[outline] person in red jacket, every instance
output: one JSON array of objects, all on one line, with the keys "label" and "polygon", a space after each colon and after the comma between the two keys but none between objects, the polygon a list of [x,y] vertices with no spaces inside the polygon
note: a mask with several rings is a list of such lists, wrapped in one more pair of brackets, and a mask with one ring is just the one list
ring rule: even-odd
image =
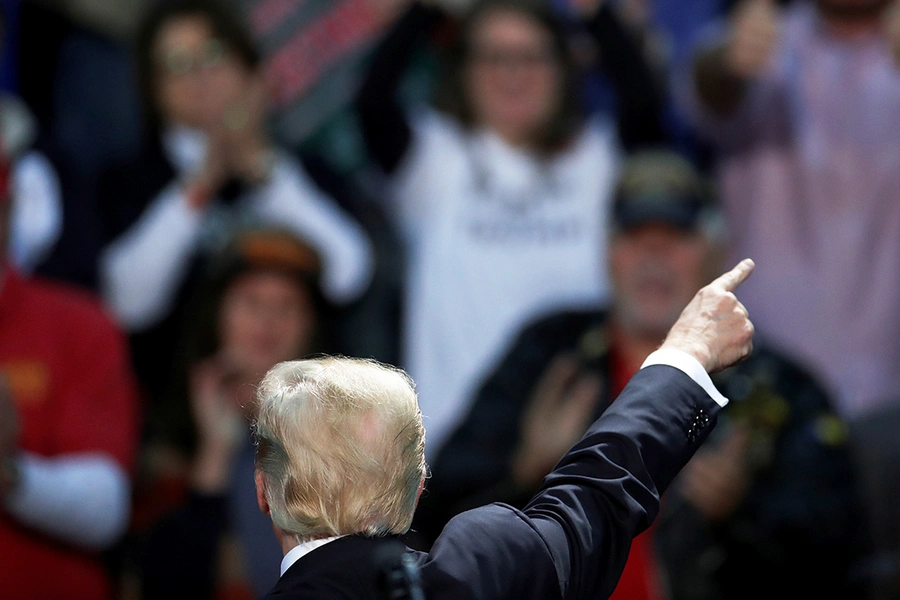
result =
[{"label": "person in red jacket", "polygon": [[126,341],[98,300],[87,293],[60,284],[20,275],[7,261],[9,198],[4,184],[0,188],[0,400],[0,585],[3,597],[10,600],[75,599],[101,600],[113,597],[113,584],[102,553],[118,541],[128,525],[130,512],[131,468],[137,441],[138,398]]}]

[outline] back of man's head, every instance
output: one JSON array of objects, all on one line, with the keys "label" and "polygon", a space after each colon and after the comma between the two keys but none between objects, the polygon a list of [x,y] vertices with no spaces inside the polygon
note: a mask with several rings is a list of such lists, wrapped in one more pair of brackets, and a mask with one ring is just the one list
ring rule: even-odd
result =
[{"label": "back of man's head", "polygon": [[326,357],[309,360],[285,362],[275,366],[262,381],[258,392],[259,411],[255,429],[258,444],[256,466],[264,480],[265,495],[275,526],[304,540],[356,533],[375,535],[404,533],[410,527],[425,469],[423,425],[412,380],[400,370],[368,360]]}]

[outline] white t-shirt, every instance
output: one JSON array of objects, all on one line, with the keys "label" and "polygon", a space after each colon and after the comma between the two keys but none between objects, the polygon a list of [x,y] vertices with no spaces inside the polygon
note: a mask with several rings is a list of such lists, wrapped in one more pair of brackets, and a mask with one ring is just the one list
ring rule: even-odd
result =
[{"label": "white t-shirt", "polygon": [[416,381],[420,405],[424,415],[430,455],[436,452],[468,410],[471,395],[521,328],[542,313],[569,307],[595,306],[606,298],[608,290],[606,270],[607,218],[618,158],[614,125],[598,118],[590,120],[568,149],[547,158],[515,149],[488,131],[469,131],[434,111],[426,111],[413,120],[414,141],[393,181],[394,214],[408,249],[403,348],[403,365]]}]

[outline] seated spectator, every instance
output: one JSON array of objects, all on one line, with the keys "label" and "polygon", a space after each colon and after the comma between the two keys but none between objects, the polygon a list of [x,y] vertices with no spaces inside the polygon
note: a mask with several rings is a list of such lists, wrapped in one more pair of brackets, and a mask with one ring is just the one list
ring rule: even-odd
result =
[{"label": "seated spectator", "polygon": [[[370,242],[360,225],[313,185],[296,161],[275,146],[266,129],[267,95],[257,51],[243,24],[223,3],[207,0],[175,0],[155,4],[141,25],[137,41],[137,65],[148,117],[148,138],[143,152],[107,174],[99,189],[105,231],[111,240],[100,258],[101,284],[107,301],[121,323],[131,332],[142,336],[134,342],[139,366],[169,354],[176,325],[170,319],[178,315],[194,259],[219,247],[234,228],[248,224],[282,225],[310,242],[322,259],[321,287],[324,297],[338,306],[358,298],[368,287],[373,265]],[[157,379],[142,369],[139,374],[145,382]],[[167,371],[170,365],[160,365],[154,375]]]},{"label": "seated spectator", "polygon": [[388,212],[406,248],[405,294],[402,320],[401,365],[415,378],[429,439],[428,454],[435,453],[464,413],[482,371],[498,359],[500,351],[524,322],[545,310],[597,302],[608,293],[601,248],[606,235],[605,214],[619,156],[619,145],[658,143],[662,133],[660,92],[641,52],[607,4],[595,1],[572,3],[599,49],[603,70],[613,82],[620,110],[617,121],[604,114],[583,115],[581,90],[569,30],[547,3],[495,0],[479,3],[463,17],[443,78],[446,84],[434,101],[438,110],[422,106],[407,112],[398,94],[407,66],[439,25],[449,21],[437,2],[412,1],[375,54],[357,100],[363,136],[372,159],[388,178]]},{"label": "seated spectator", "polygon": [[[142,476],[143,508],[137,537],[137,567],[144,599],[171,597],[173,589],[191,598],[234,597],[259,597],[278,580],[281,550],[265,517],[257,509],[253,476],[254,449],[250,437],[249,422],[255,417],[254,394],[259,380],[274,364],[328,349],[321,342],[326,332],[320,319],[319,258],[311,248],[286,231],[265,228],[240,231],[221,253],[211,256],[190,313],[195,318],[185,333],[185,355],[179,369],[178,388],[150,413],[146,463],[154,467]],[[187,493],[172,506],[159,505],[160,488],[177,486]],[[173,480],[170,473],[183,473]],[[160,517],[146,514],[153,509]]]},{"label": "seated spectator", "polygon": [[11,206],[9,194],[0,195],[0,374],[4,383],[0,388],[0,560],[3,597],[12,600],[49,600],[61,598],[92,600],[113,599],[113,582],[103,552],[118,543],[129,521],[132,462],[137,443],[138,401],[125,338],[104,311],[99,300],[73,288],[21,275],[7,257]]},{"label": "seated spectator", "polygon": [[[623,168],[612,216],[614,228],[608,253],[613,295],[608,307],[551,314],[526,327],[496,370],[483,382],[469,415],[438,456],[421,508],[430,513],[419,527],[430,537],[456,512],[494,500],[522,506],[563,453],[608,406],[650,352],[657,348],[695,291],[708,282],[717,271],[724,239],[721,216],[692,165],[675,154],[653,152],[632,157]],[[847,583],[859,521],[856,480],[843,426],[821,385],[801,366],[773,350],[758,336],[749,359],[712,377],[717,387],[731,401],[719,418],[718,441],[701,449],[663,499],[661,516],[654,529],[636,539],[615,598],[727,599],[765,597],[777,589],[779,597],[855,597]]]}]

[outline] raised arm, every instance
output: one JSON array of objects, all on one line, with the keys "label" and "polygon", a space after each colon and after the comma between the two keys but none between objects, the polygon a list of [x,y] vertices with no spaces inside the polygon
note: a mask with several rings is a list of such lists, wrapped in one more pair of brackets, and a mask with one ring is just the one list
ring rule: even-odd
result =
[{"label": "raised arm", "polygon": [[[732,292],[753,270],[753,261],[746,261],[698,292],[670,332],[660,350],[652,354],[629,385],[545,479],[539,492],[521,513],[506,505],[493,505],[464,513],[448,523],[422,567],[435,598],[453,598],[456,590],[465,588],[475,597],[510,598],[606,598],[615,587],[628,556],[632,539],[649,526],[659,509],[660,496],[711,431],[720,408],[727,402],[713,387],[709,374],[744,359],[752,349],[753,328],[746,311]],[[476,546],[472,544],[472,530],[479,531]]]},{"label": "raised arm", "polygon": [[655,74],[637,39],[625,26],[607,1],[580,2],[579,10],[599,50],[601,68],[610,81],[616,94],[618,132],[624,148],[629,151],[642,146],[653,146],[665,143],[668,136],[663,121],[663,117],[666,95],[659,76]]},{"label": "raised arm", "polygon": [[164,189],[135,223],[103,250],[99,263],[101,287],[105,299],[122,325],[130,331],[138,331],[153,326],[165,317],[172,308],[179,288],[189,268],[196,240],[200,233],[203,215],[192,208],[181,185],[174,182]]},{"label": "raised arm", "polygon": [[322,260],[323,270],[321,283],[322,291],[327,299],[335,304],[346,305],[360,298],[370,285],[375,265],[374,251],[368,234],[360,223],[331,197],[322,191],[296,161],[281,155],[276,162],[269,181],[252,192],[260,214],[268,221],[286,226],[314,247]]},{"label": "raised arm", "polygon": [[744,0],[735,10],[721,42],[703,47],[696,55],[692,66],[695,90],[700,100],[715,114],[723,117],[733,114],[744,100],[749,84],[768,68],[778,39],[779,19],[778,10],[773,0]]},{"label": "raised arm", "polygon": [[356,106],[360,119],[363,138],[370,155],[385,172],[390,174],[397,168],[411,143],[412,131],[398,97],[398,90],[404,74],[415,52],[424,42],[435,25],[442,17],[441,10],[416,0],[400,18],[383,40],[374,55],[356,101]]},{"label": "raised arm", "polygon": [[525,511],[547,543],[561,584],[563,598],[604,597],[612,592],[625,565],[632,538],[648,527],[658,512],[660,496],[710,432],[715,423],[717,412],[726,401],[716,392],[708,375],[742,360],[752,351],[753,327],[746,310],[732,292],[752,271],[754,265],[748,259],[698,292],[676,322],[660,349],[650,357],[619,397],[592,426],[582,440],[569,451],[543,483],[541,490]]}]

